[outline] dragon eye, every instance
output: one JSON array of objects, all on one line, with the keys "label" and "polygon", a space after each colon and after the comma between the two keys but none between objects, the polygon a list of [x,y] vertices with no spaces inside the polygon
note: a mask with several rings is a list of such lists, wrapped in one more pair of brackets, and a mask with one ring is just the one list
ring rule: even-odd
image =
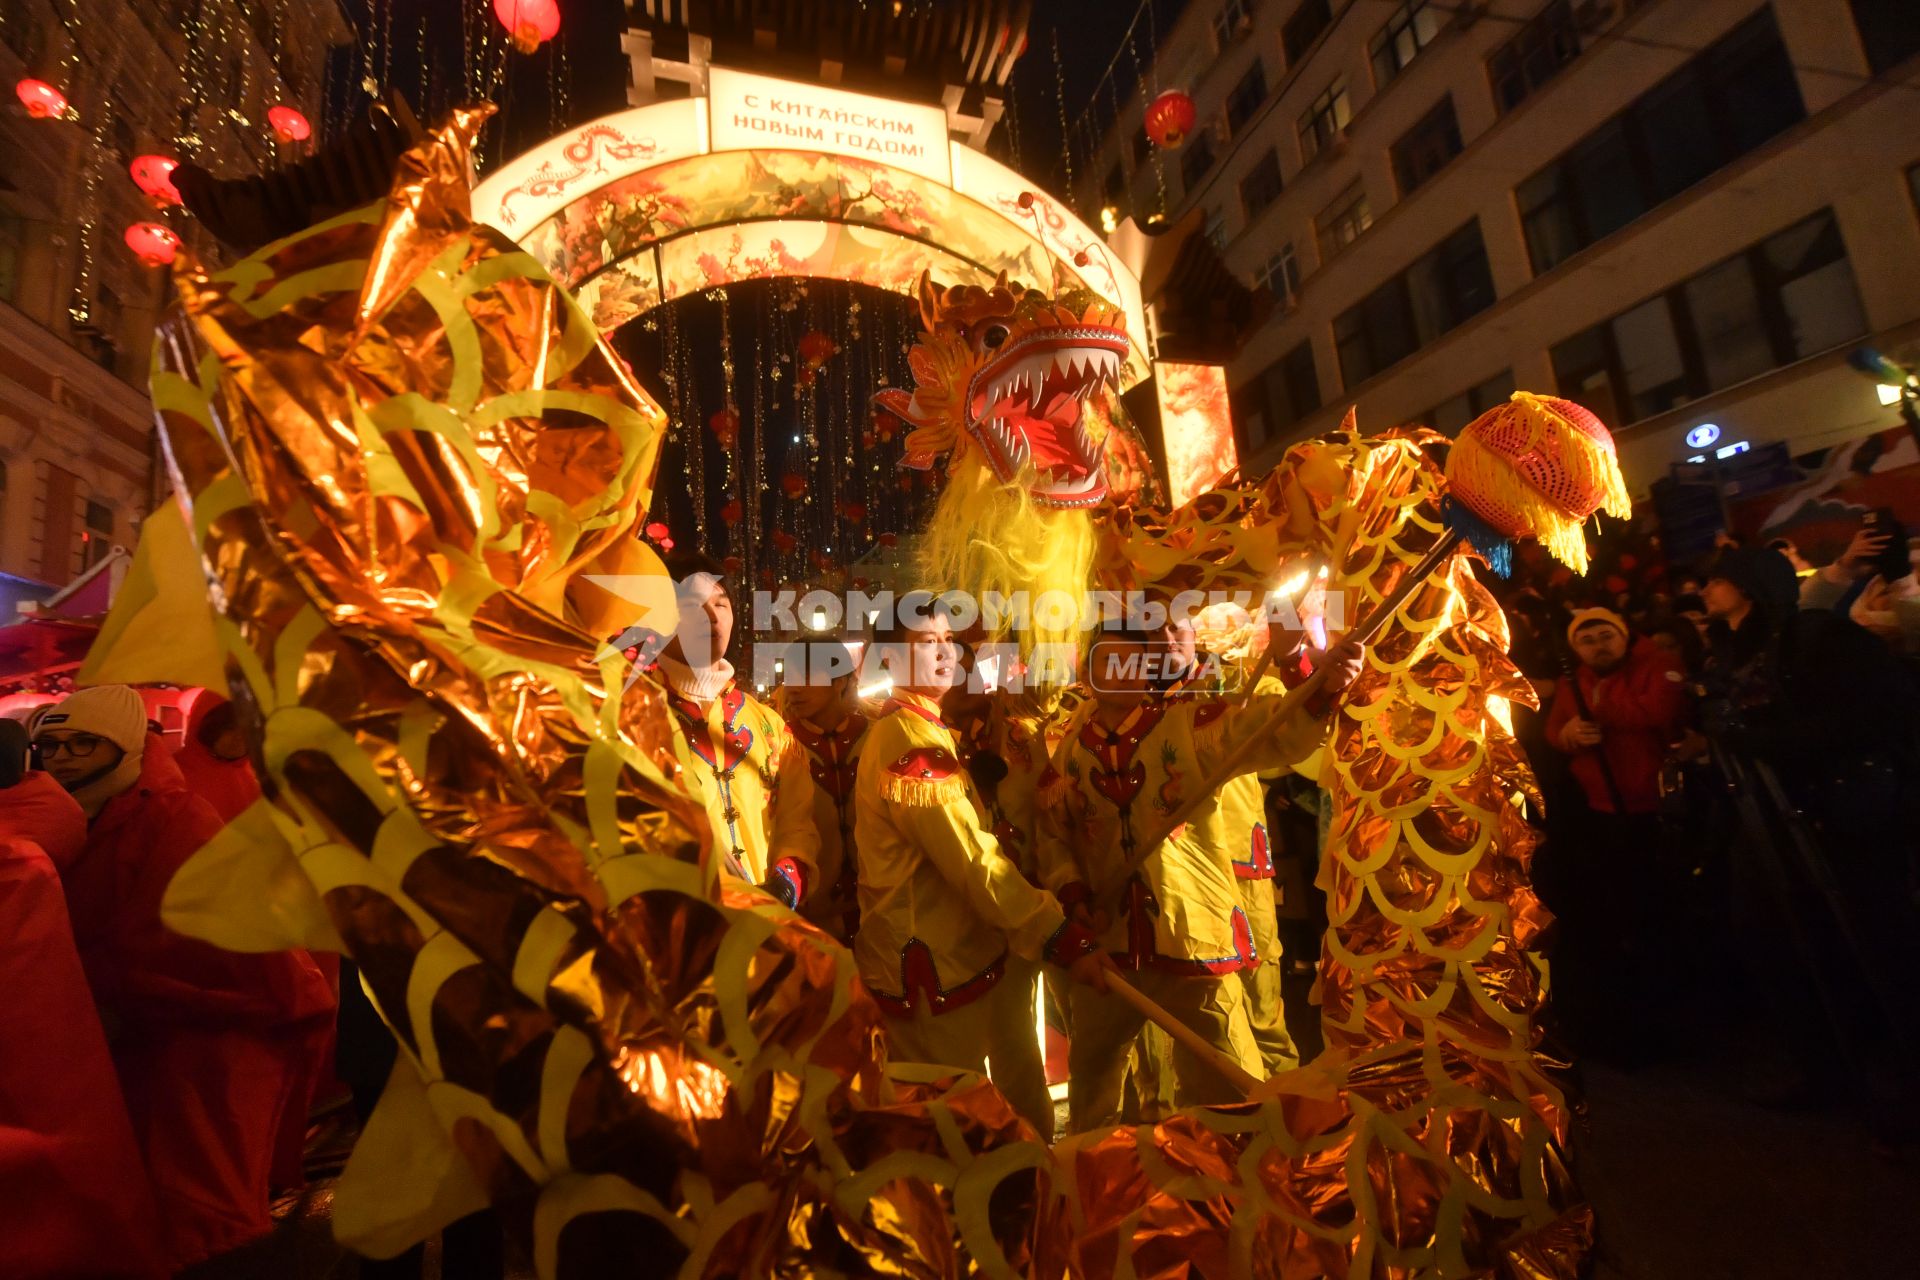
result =
[{"label": "dragon eye", "polygon": [[985,349],[991,350],[999,347],[1004,344],[1010,332],[1007,326],[999,324],[994,324],[986,327],[981,335],[981,341]]}]

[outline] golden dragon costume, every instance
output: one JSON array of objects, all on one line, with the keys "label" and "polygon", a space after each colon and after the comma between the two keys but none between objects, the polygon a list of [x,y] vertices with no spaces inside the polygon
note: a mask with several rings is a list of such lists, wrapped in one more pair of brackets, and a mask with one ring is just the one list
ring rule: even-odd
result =
[{"label": "golden dragon costume", "polygon": [[[183,869],[167,898],[174,927],[233,949],[328,948],[350,953],[402,1047],[389,1086],[336,1192],[335,1231],[355,1249],[386,1256],[490,1201],[542,1277],[679,1276],[1146,1277],[1573,1276],[1588,1242],[1588,1221],[1563,1168],[1564,1107],[1537,1061],[1532,1023],[1542,989],[1529,949],[1543,918],[1525,882],[1532,839],[1513,801],[1529,785],[1499,708],[1526,688],[1505,657],[1501,616],[1461,555],[1409,601],[1345,706],[1329,755],[1337,817],[1327,866],[1334,918],[1322,974],[1333,1051],[1246,1104],[1042,1146],[984,1080],[882,1063],[874,1011],[843,948],[763,897],[723,886],[697,802],[678,781],[678,739],[652,685],[627,679],[586,575],[626,571],[665,421],[571,299],[509,242],[467,218],[467,151],[481,115],[465,112],[403,156],[391,195],[283,238],[217,273],[183,257],[152,378],[168,469],[204,568],[232,694],[250,719],[267,797]],[[1344,438],[1300,446],[1267,484],[1216,496],[1140,534],[1140,555],[1216,552],[1211,563],[1261,576],[1280,558],[1338,552],[1337,586],[1377,598],[1437,534],[1441,478],[1414,438]]]}]

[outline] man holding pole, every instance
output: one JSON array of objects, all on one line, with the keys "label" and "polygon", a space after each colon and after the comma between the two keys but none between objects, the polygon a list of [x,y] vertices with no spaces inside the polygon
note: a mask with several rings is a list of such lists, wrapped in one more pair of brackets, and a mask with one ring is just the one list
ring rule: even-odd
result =
[{"label": "man holding pole", "polygon": [[[1055,963],[1091,989],[1103,987],[1108,963],[1092,934],[1069,920],[1054,895],[1030,883],[984,823],[974,784],[961,762],[961,747],[942,712],[940,699],[961,675],[961,655],[946,616],[915,595],[902,602],[904,616],[877,630],[871,652],[891,666],[894,693],[867,735],[854,789],[860,927],[854,950],[858,972],[881,1009],[890,1055],[897,1060],[985,1070],[1005,1001],[1031,1008],[1031,992],[1009,983],[1010,957]],[[1010,1088],[1005,1063],[995,1063],[991,1073],[1042,1135],[1051,1137],[1052,1119],[1045,1092]]]},{"label": "man holding pole", "polygon": [[[1334,698],[1357,675],[1364,649],[1347,643],[1328,654],[1316,693],[1303,709],[1283,694],[1257,693],[1245,702],[1168,700],[1152,693],[1151,643],[1141,633],[1113,630],[1096,637],[1087,671],[1096,709],[1054,755],[1053,776],[1043,786],[1040,869],[1047,884],[1100,938],[1119,968],[1133,971],[1136,989],[1197,1037],[1175,1044],[1173,1106],[1206,1105],[1240,1100],[1241,1090],[1195,1048],[1203,1040],[1245,1078],[1262,1071],[1238,973],[1254,959],[1252,937],[1226,848],[1218,794],[1224,779],[1253,770],[1290,768],[1320,745]],[[1128,1047],[1144,1023],[1141,1004],[1096,998],[1076,990],[1070,1058],[1070,1124],[1077,1131],[1117,1122]]]}]

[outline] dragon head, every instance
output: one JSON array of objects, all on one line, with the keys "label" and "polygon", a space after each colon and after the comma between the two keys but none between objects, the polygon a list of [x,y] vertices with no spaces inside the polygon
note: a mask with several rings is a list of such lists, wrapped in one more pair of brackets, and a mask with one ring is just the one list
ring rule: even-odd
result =
[{"label": "dragon head", "polygon": [[1036,506],[1089,509],[1107,497],[1103,439],[1084,409],[1087,397],[1116,382],[1130,347],[1117,310],[1096,299],[1051,299],[1038,291],[1009,284],[1003,272],[992,287],[937,285],[924,273],[917,289],[924,332],[909,358],[915,390],[887,389],[876,395],[876,404],[910,424],[903,466],[927,470],[939,454],[950,453],[949,470],[973,453],[1004,484],[1020,483]]}]

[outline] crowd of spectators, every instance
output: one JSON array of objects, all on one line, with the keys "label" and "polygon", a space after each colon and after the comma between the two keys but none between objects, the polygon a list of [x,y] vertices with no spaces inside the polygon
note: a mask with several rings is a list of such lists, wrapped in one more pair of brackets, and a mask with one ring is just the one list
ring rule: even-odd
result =
[{"label": "crowd of spectators", "polygon": [[1577,1052],[1626,1064],[1745,1045],[1741,1086],[1758,1101],[1798,1104],[1830,1096],[1844,1076],[1852,1096],[1893,1098],[1911,1086],[1912,971],[1920,952],[1920,887],[1911,778],[1920,759],[1920,592],[1914,576],[1920,549],[1889,511],[1869,512],[1838,557],[1810,564],[1790,540],[1750,541],[1723,534],[1710,554],[1685,560],[1667,555],[1651,514],[1603,532],[1591,570],[1580,576],[1537,555],[1522,555],[1511,580],[1495,584],[1512,629],[1512,656],[1540,695],[1541,710],[1516,714],[1516,729],[1543,787],[1547,839],[1535,864],[1536,885],[1558,919],[1550,948],[1559,1028]]}]

